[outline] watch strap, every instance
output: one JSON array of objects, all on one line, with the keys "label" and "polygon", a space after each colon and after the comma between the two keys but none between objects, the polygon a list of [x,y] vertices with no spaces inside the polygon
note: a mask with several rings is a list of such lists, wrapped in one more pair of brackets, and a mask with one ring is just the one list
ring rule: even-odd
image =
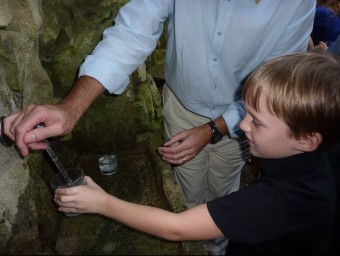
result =
[{"label": "watch strap", "polygon": [[211,129],[213,134],[212,133],[212,137],[210,143],[213,144],[214,144],[221,140],[223,136],[223,134],[219,132],[219,131],[215,123],[211,120],[208,124],[209,125]]},{"label": "watch strap", "polygon": [[208,124],[212,130],[213,134],[217,133],[218,132],[219,132],[217,127],[215,123],[213,121],[209,121],[211,122],[208,122]]}]

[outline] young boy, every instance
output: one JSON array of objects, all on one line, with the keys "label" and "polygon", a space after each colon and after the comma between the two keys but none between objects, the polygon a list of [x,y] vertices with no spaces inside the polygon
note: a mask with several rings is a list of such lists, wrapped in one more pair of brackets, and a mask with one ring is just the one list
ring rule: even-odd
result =
[{"label": "young boy", "polygon": [[108,194],[87,176],[87,185],[64,189],[57,189],[54,201],[60,205],[59,211],[65,212],[99,213],[141,231],[170,240],[182,241],[211,239],[223,236],[229,239],[227,255],[239,254],[256,255],[260,254],[277,255],[318,255],[327,253],[328,236],[334,223],[336,202],[334,182],[328,166],[326,149],[339,142],[340,118],[340,66],[330,55],[309,52],[289,55],[276,58],[266,63],[253,72],[248,79],[243,90],[243,96],[247,113],[241,125],[249,141],[251,153],[255,156],[262,158],[262,173],[259,179],[241,190],[180,213],[174,213],[160,209],[126,202]]}]

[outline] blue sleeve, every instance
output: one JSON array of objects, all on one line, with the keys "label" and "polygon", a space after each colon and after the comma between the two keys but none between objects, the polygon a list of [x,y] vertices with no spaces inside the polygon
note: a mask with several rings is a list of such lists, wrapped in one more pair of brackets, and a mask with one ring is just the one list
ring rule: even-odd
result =
[{"label": "blue sleeve", "polygon": [[239,100],[230,104],[227,109],[223,114],[222,117],[224,118],[226,125],[227,123],[229,133],[231,138],[237,138],[243,134],[243,132],[240,128],[240,124],[246,113],[244,107],[243,101]]},{"label": "blue sleeve", "polygon": [[313,27],[313,22],[315,14],[315,8],[312,8],[315,3],[312,1],[301,1],[300,5],[295,11],[279,42],[273,49],[271,53],[265,60],[271,59],[275,57],[295,52],[305,52],[307,49],[309,37],[312,31]]},{"label": "blue sleeve", "polygon": [[79,76],[90,76],[98,80],[110,93],[121,94],[129,83],[129,77],[136,68],[143,63],[148,55],[155,49],[158,40],[162,33],[164,23],[172,11],[173,5],[173,1],[167,0],[133,0],[121,8],[115,20],[115,25],[105,30],[103,34],[103,38],[95,48],[91,55],[87,56],[80,68]]}]

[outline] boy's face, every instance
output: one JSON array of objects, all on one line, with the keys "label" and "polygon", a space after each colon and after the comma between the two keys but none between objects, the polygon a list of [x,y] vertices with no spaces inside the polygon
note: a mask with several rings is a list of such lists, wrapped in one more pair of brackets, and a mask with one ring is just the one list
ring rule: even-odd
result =
[{"label": "boy's face", "polygon": [[255,111],[255,109],[246,104],[245,105],[247,113],[240,125],[240,127],[245,133],[249,142],[251,154],[257,157],[268,159],[273,159],[282,158],[302,152],[295,149],[297,142],[295,138],[288,136],[289,132],[288,126],[280,119],[269,112],[268,111],[264,99],[265,95],[263,92],[260,99],[260,105],[259,112]]}]

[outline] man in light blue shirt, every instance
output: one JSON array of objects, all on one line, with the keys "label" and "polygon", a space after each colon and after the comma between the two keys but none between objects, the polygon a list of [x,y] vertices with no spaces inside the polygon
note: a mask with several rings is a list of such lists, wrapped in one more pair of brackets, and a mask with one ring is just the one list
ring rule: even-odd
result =
[{"label": "man in light blue shirt", "polygon": [[[121,94],[129,83],[129,77],[133,72],[155,48],[164,26],[167,21],[167,47],[165,63],[164,113],[166,141],[159,151],[165,161],[174,166],[175,177],[182,190],[186,204],[190,207],[223,195],[231,193],[239,188],[240,173],[249,154],[247,142],[238,125],[245,114],[240,97],[242,83],[252,70],[263,62],[274,57],[293,52],[306,51],[309,36],[312,29],[316,0],[275,0],[271,1],[265,0],[132,0],[121,9],[115,20],[116,25],[105,30],[103,38],[81,66],[78,80],[70,93],[56,106],[30,106],[22,112],[8,117],[5,123],[5,131],[17,131],[17,134],[8,134],[16,143],[23,155],[28,155],[28,147],[40,150],[42,146],[34,143],[48,136],[61,135],[70,132],[94,99],[106,90],[115,94]],[[221,238],[213,243],[206,242],[206,248],[209,254],[224,254],[227,241]],[[30,128],[43,120],[47,128],[34,130]]]}]

